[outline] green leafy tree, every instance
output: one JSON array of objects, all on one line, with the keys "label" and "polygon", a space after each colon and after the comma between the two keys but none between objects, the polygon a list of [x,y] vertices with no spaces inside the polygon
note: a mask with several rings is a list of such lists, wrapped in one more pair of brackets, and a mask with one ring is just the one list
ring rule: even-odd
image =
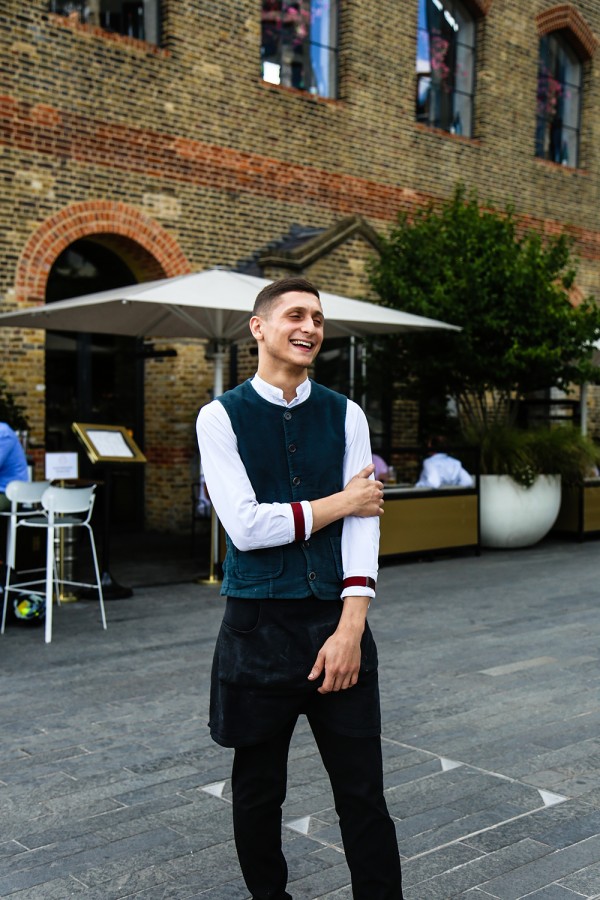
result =
[{"label": "green leafy tree", "polygon": [[569,391],[572,385],[600,381],[600,372],[592,363],[593,345],[600,335],[600,310],[591,297],[575,306],[568,302],[576,271],[571,242],[565,234],[543,237],[535,231],[519,232],[512,207],[501,212],[491,208],[481,208],[475,193],[468,195],[460,184],[450,199],[440,206],[430,205],[411,218],[401,214],[388,236],[382,238],[381,255],[370,265],[369,279],[384,304],[460,326],[461,333],[447,331],[414,333],[377,342],[373,349],[376,364],[370,368],[389,382],[403,383],[406,393],[434,408],[444,408],[446,397],[456,399],[463,420],[482,431],[494,422],[507,421],[515,414],[515,402],[535,391],[555,387]]}]

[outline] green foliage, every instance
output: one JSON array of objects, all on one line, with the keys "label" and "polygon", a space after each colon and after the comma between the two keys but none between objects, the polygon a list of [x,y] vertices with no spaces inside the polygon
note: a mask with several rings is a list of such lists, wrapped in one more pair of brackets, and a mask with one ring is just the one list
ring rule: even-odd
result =
[{"label": "green foliage", "polygon": [[536,232],[519,233],[511,207],[503,212],[480,208],[476,194],[467,196],[463,186],[458,186],[451,198],[440,207],[432,205],[416,213],[413,219],[401,214],[388,236],[383,238],[380,258],[372,261],[369,274],[373,286],[384,304],[461,326],[462,332],[422,332],[379,340],[372,351],[375,357],[371,370],[385,380],[392,371],[395,383],[407,384],[407,391],[419,399],[452,397],[458,400],[461,415],[475,425],[508,417],[510,402],[537,390],[557,387],[568,391],[572,384],[600,381],[600,370],[592,364],[593,342],[600,337],[600,310],[590,297],[574,308],[568,301],[576,273],[569,238],[563,234],[543,238]]},{"label": "green foliage", "polygon": [[508,474],[518,483],[529,488],[539,474],[556,474],[561,476],[564,483],[580,483],[600,462],[600,449],[577,429],[571,426],[525,430],[493,423],[482,431],[471,429],[467,434],[468,441],[479,450],[480,474]]},{"label": "green foliage", "polygon": [[29,424],[25,414],[24,408],[16,402],[5,381],[0,378],[0,421],[7,423],[13,430],[29,430]]}]

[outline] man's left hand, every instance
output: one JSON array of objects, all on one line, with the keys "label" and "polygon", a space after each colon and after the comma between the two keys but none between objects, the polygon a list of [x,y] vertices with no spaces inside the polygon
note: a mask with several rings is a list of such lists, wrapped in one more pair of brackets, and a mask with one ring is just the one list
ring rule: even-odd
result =
[{"label": "man's left hand", "polygon": [[330,692],[348,689],[357,683],[359,674],[361,659],[361,640],[364,630],[369,599],[362,597],[345,597],[344,608],[337,629],[325,642],[318,653],[314,666],[308,676],[309,680],[316,680],[324,671],[325,675],[323,683],[318,689],[319,693],[325,694]]}]

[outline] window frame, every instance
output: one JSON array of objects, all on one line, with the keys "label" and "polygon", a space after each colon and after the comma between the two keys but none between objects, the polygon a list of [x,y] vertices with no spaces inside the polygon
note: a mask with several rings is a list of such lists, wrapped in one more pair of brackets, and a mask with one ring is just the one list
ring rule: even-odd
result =
[{"label": "window frame", "polygon": [[[103,22],[103,15],[108,12],[99,10],[102,0],[98,4],[98,21],[94,21],[95,16],[90,9],[85,0],[48,0],[48,11],[52,14],[69,19],[72,15],[77,15],[77,23],[85,27],[92,27],[107,35],[114,35],[147,44],[154,47],[160,47],[162,36],[162,15],[161,0],[150,0],[150,4],[143,0],[139,0],[138,5],[142,7],[144,14],[143,22],[144,30],[144,37],[128,33],[126,29],[119,30],[108,27]],[[120,6],[135,5],[129,0],[119,0]],[[156,40],[149,38],[147,33],[156,31]]]},{"label": "window frame", "polygon": [[[277,53],[268,54],[269,58],[265,59],[265,43],[262,17],[265,12],[264,6],[267,0],[261,0],[261,79],[264,83],[294,90],[312,97],[327,100],[339,100],[340,21],[340,0],[278,0],[274,0],[279,6],[279,27],[280,35],[277,39]],[[288,6],[308,3],[310,15],[308,32],[301,44],[302,70],[308,69],[310,77],[308,86],[278,81],[265,77],[265,64],[271,63],[279,68],[279,78],[283,67],[282,55],[286,45],[281,37],[283,17]],[[332,43],[324,44],[312,38],[311,25],[313,6],[318,3],[327,8],[329,16],[330,30],[334,38]],[[328,55],[328,67],[333,73],[329,72],[327,78],[327,93],[320,93],[312,61],[312,48],[323,49]]]},{"label": "window frame", "polygon": [[[419,0],[417,10],[417,31],[415,71],[415,121],[425,127],[438,129],[446,133],[463,135],[468,138],[473,138],[475,133],[475,124],[478,50],[480,41],[479,30],[480,15],[476,14],[469,3],[464,0]],[[454,19],[454,14],[459,13],[460,18],[468,22],[472,29],[473,38],[471,45],[459,39],[460,29],[451,47],[452,56],[454,61],[451,74],[452,80],[452,88],[448,95],[451,97],[452,115],[447,124],[431,120],[430,113],[420,111],[420,84],[429,78],[429,91],[432,86],[431,67],[429,72],[419,72],[420,48],[422,38],[424,34],[431,61],[431,47],[432,31],[427,27],[426,6],[427,2],[432,2],[441,14],[446,8],[449,16]],[[472,61],[470,74],[471,88],[469,92],[459,87],[456,75],[458,54],[457,49],[463,47],[470,53]],[[469,105],[470,127],[467,131],[463,130],[465,125],[459,120],[460,131],[455,124],[461,110],[456,108],[456,97],[466,98],[465,102]],[[425,17],[425,25],[421,25],[421,13],[422,9]],[[439,104],[439,98],[435,98],[435,103]]]},{"label": "window frame", "polygon": [[[472,139],[475,135],[475,122],[477,83],[477,58],[480,40],[479,28],[482,12],[476,13],[471,4],[465,0],[419,0],[417,10],[417,29],[415,99],[415,121],[427,128],[437,129],[447,134],[457,134]],[[431,1],[441,14],[447,8],[450,18],[454,19],[454,14],[458,14],[472,29],[473,38],[470,44],[458,37],[452,44],[451,50],[454,61],[452,76],[452,89],[449,93],[452,106],[452,118],[446,123],[433,121],[429,112],[420,110],[420,83],[429,80],[431,91],[431,68],[428,72],[419,72],[420,53],[420,45],[423,34],[429,53],[428,59],[431,60],[431,33],[427,26],[425,6]],[[459,52],[462,47],[471,55],[470,84],[470,92],[461,88],[457,75]],[[466,129],[460,117],[460,112],[464,107],[457,108],[456,97],[464,98],[469,108],[470,127]],[[425,17],[425,25],[421,25],[421,10]],[[439,104],[439,96],[435,102]]]},{"label": "window frame", "polygon": [[[538,60],[536,82],[536,118],[534,149],[535,158],[570,168],[579,168],[581,158],[582,113],[584,90],[584,61],[567,29],[560,29],[539,35]],[[551,120],[547,114],[539,113],[540,102],[548,103],[547,94],[540,100],[540,85],[542,78],[548,76],[560,84],[560,91],[578,90],[576,125],[566,125],[561,125],[561,143],[558,160],[552,152],[552,124],[558,113],[558,108]],[[579,83],[557,79],[553,73],[542,74],[542,66],[550,54],[550,41],[556,42],[557,50],[574,59],[578,67]],[[563,158],[564,132],[576,134],[576,150],[574,160]],[[543,52],[544,43],[549,46],[544,57]],[[548,153],[543,149],[548,142]],[[541,123],[543,123],[543,134],[541,130]]]}]

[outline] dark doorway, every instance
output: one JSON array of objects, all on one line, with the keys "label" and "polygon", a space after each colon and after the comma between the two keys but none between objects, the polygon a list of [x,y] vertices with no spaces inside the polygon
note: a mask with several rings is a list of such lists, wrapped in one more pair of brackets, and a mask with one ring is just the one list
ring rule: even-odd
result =
[{"label": "dark doorway", "polygon": [[[102,334],[48,331],[46,335],[46,449],[50,452],[75,451],[79,453],[81,477],[102,478],[102,473],[95,470],[72,431],[72,422],[124,425],[132,431],[136,441],[142,448],[144,443],[143,424],[143,362],[140,341],[136,338]],[[136,283],[137,279],[130,268],[113,249],[92,238],[77,240],[63,251],[54,264],[48,278],[46,303]],[[111,524],[126,529],[141,529],[143,525],[143,466],[131,466],[126,470],[115,468],[112,473]]]}]

